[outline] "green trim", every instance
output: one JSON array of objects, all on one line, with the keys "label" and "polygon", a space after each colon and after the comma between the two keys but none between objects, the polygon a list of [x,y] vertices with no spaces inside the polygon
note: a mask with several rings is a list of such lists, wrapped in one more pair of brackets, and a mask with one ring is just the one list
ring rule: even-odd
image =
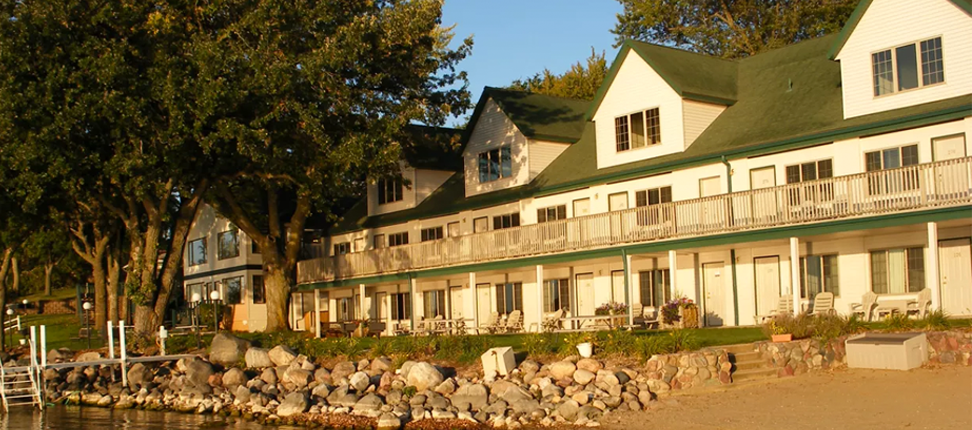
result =
[{"label": "green trim", "polygon": [[[834,61],[839,52],[843,47],[853,32],[868,8],[871,4],[873,0],[861,0],[851,15],[846,23],[838,34],[837,40],[828,52],[828,58]],[[949,0],[955,5],[967,13],[972,14],[972,1],[968,0]]]},{"label": "green trim", "polygon": [[236,266],[223,268],[204,272],[187,275],[183,276],[183,282],[197,279],[240,271],[257,270],[262,270],[262,264],[246,264]]},{"label": "green trim", "polygon": [[731,268],[732,284],[733,298],[734,312],[734,325],[739,327],[739,307],[738,290],[737,279],[736,256],[736,251],[733,247],[730,251]]},{"label": "green trim", "polygon": [[599,107],[607,91],[611,86],[620,68],[624,58],[628,52],[632,49],[630,44],[626,41],[612,63],[607,75],[595,94],[594,99],[584,116],[585,121],[590,121],[596,111]]},{"label": "green trim", "polygon": [[376,283],[413,278],[427,278],[474,272],[510,269],[546,264],[566,263],[580,260],[622,256],[628,254],[642,254],[684,249],[725,245],[781,239],[797,236],[811,236],[851,231],[890,227],[929,222],[969,218],[972,205],[953,207],[840,220],[809,224],[788,226],[764,230],[746,231],[665,241],[652,242],[643,244],[518,258],[466,265],[429,269],[413,272],[374,276],[352,279],[304,284],[299,287],[300,290],[310,290],[316,288],[332,288],[352,285]]}]

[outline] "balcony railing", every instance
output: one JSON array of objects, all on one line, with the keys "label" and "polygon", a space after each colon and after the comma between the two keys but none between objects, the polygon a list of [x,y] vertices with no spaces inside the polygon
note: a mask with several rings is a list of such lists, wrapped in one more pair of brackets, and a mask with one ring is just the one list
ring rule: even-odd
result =
[{"label": "balcony railing", "polygon": [[928,208],[972,204],[972,157],[955,159],[894,169],[871,172],[629,209],[456,237],[329,257],[321,257],[327,250],[323,247],[313,250],[318,257],[298,262],[298,282],[305,283],[332,280],[572,251],[593,249],[658,240],[724,233]]}]

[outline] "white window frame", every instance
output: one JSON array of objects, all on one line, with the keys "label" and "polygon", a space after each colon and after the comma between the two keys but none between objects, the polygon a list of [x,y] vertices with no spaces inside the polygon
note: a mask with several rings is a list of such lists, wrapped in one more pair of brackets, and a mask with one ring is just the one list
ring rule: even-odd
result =
[{"label": "white window frame", "polygon": [[[404,182],[402,178],[395,177],[397,178],[379,178],[376,185],[377,189],[376,197],[379,205],[389,204],[401,201],[404,199]],[[389,196],[389,191],[391,191],[391,196]]]},{"label": "white window frame", "polygon": [[[501,145],[501,146],[477,153],[476,161],[477,171],[480,183],[487,183],[496,181],[513,176],[513,162],[512,149],[511,145]],[[498,165],[498,171],[495,179],[490,179],[490,153],[496,151],[499,160]],[[482,160],[484,155],[486,155],[486,171],[484,176]],[[509,163],[508,173],[504,167],[504,161]],[[508,153],[509,157],[504,159],[504,152]]]},{"label": "white window frame", "polygon": [[[941,58],[942,68],[942,81],[924,85],[924,71],[921,53],[921,43],[936,39],[940,39],[941,51],[944,55],[944,39],[943,35],[936,35],[919,39],[896,45],[892,47],[876,50],[869,53],[870,81],[872,98],[880,98],[896,94],[919,90],[923,88],[947,84],[947,77],[945,71],[944,56],[943,54]],[[916,53],[916,63],[917,85],[916,87],[903,90],[898,89],[899,82],[898,67],[897,50],[910,45],[914,45]],[[890,51],[891,59],[891,71],[892,75],[891,84],[891,91],[883,94],[875,94],[874,54]]]},{"label": "white window frame", "polygon": [[[614,122],[615,148],[618,153],[647,148],[661,144],[661,127],[660,106],[655,106],[615,117]],[[636,146],[633,137],[634,123],[633,118],[637,115],[641,115],[641,136],[643,140],[640,145]],[[654,111],[656,134],[651,134],[652,127],[648,126],[650,122],[648,114]],[[626,130],[624,133],[626,135],[624,143],[620,137],[619,122],[624,119]]]}]

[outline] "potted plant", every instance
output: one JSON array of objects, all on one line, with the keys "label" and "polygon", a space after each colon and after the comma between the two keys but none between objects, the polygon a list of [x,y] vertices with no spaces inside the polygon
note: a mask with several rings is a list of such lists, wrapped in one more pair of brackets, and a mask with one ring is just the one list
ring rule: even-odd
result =
[{"label": "potted plant", "polygon": [[606,320],[609,328],[611,329],[622,326],[624,322],[624,316],[627,315],[628,309],[627,304],[610,301],[610,302],[603,304],[595,309],[595,315],[606,316],[618,316],[617,318],[613,318]]},{"label": "potted plant", "polygon": [[692,300],[682,296],[669,301],[662,306],[661,313],[663,326],[674,328],[694,328],[698,327],[698,309]]},{"label": "potted plant", "polygon": [[588,358],[592,356],[594,351],[594,345],[595,337],[593,333],[574,333],[567,335],[564,339],[565,346],[569,345],[573,346],[581,357]]},{"label": "potted plant", "polygon": [[777,343],[784,342],[788,342],[792,341],[793,335],[789,331],[786,326],[782,324],[778,324],[775,319],[768,322],[769,330],[771,333],[771,338],[773,342]]}]

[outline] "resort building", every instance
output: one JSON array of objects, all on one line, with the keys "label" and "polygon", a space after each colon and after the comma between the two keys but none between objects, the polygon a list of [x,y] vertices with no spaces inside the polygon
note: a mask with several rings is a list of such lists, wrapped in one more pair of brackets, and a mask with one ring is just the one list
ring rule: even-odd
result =
[{"label": "resort building", "polygon": [[[732,61],[634,41],[624,42],[594,101],[575,100],[486,88],[462,137],[461,153],[402,164],[402,179],[370,179],[366,196],[313,249],[314,257],[298,263],[299,291],[293,295],[295,319],[326,322],[368,319],[386,322],[389,331],[438,316],[480,327],[495,314],[522,313],[524,330],[539,331],[544,315],[563,309],[572,316],[592,315],[609,301],[628,305],[628,318],[652,318],[664,302],[682,296],[697,302],[704,326],[751,325],[775,308],[781,296],[793,297],[794,311],[801,312],[820,291],[834,293],[836,310],[842,314],[871,291],[881,304],[894,307],[930,290],[931,307],[955,315],[972,315],[972,158],[968,157],[972,124],[972,11],[967,0],[902,1],[863,0],[842,32]],[[250,257],[242,245],[240,263]]]}]

